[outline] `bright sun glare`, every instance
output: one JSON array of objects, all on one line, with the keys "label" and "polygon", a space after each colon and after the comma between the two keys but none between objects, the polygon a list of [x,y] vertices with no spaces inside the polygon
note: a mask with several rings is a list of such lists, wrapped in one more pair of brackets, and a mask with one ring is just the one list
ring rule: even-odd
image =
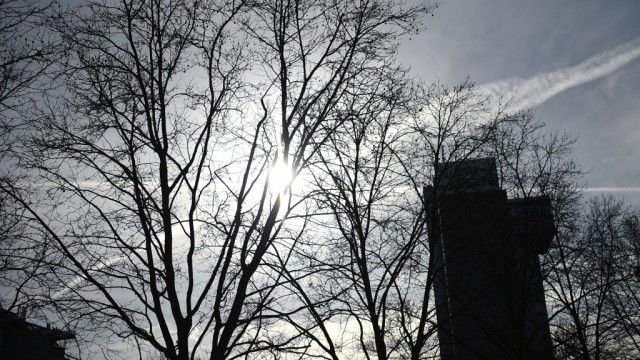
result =
[{"label": "bright sun glare", "polygon": [[275,193],[283,194],[286,188],[291,182],[293,178],[293,173],[291,169],[282,159],[278,159],[276,163],[271,170],[269,176],[269,186],[271,191]]}]

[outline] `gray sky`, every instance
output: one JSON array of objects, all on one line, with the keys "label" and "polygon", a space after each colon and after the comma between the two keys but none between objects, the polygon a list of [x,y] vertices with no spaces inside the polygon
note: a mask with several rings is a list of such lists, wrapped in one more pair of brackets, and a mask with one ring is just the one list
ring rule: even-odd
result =
[{"label": "gray sky", "polygon": [[591,194],[606,189],[624,197],[640,206],[640,1],[636,0],[443,0],[433,16],[426,20],[427,32],[411,38],[400,50],[400,61],[412,68],[414,74],[429,82],[436,80],[451,85],[461,81],[467,76],[485,91],[517,95],[515,107],[532,107],[538,118],[547,123],[549,129],[569,132],[579,136],[575,157],[589,173],[584,178]]}]

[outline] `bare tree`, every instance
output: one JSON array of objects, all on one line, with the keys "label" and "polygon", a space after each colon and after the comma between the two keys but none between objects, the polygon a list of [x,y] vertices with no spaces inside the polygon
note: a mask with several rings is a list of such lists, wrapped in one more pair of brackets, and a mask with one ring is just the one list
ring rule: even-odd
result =
[{"label": "bare tree", "polygon": [[[328,235],[321,241],[326,251],[305,256],[320,274],[315,274],[323,285],[322,294],[333,299],[329,323],[340,323],[339,339],[349,338],[354,340],[344,345],[348,354],[380,359],[397,358],[419,359],[437,356],[435,334],[438,329],[432,290],[435,274],[442,265],[431,252],[438,237],[435,219],[426,217],[425,210],[441,201],[436,195],[425,198],[423,186],[428,182],[440,182],[439,175],[435,170],[455,161],[479,157],[494,137],[502,118],[501,114],[492,114],[484,97],[476,91],[468,80],[452,89],[438,84],[423,88],[395,75],[375,84],[366,84],[365,89],[385,88],[384,94],[354,98],[344,115],[350,124],[335,132],[321,151],[321,160],[314,167],[314,180],[320,191],[316,197],[322,213],[326,213],[322,225]],[[398,72],[386,66],[386,73]],[[355,87],[353,94],[362,90]]]},{"label": "bare tree", "polygon": [[[29,117],[20,117],[21,132],[10,140],[12,160],[8,169],[18,180],[2,182],[5,238],[21,234],[24,246],[1,249],[25,273],[22,279],[38,274],[34,287],[21,280],[10,285],[18,289],[11,301],[46,304],[86,337],[91,351],[117,356],[124,343],[142,359],[152,355],[170,359],[291,358],[343,358],[352,356],[418,359],[435,356],[434,277],[442,265],[432,253],[441,232],[436,219],[425,217],[425,209],[447,206],[437,193],[424,197],[424,184],[440,185],[446,166],[477,157],[495,157],[502,185],[510,195],[526,198],[551,196],[558,221],[575,215],[575,180],[581,170],[570,159],[572,137],[545,133],[530,111],[516,114],[491,113],[488,103],[468,80],[455,87],[414,85],[394,62],[398,37],[421,29],[420,18],[435,8],[429,4],[410,6],[401,1],[328,2],[319,0],[275,1],[82,1],[79,8],[58,8],[46,21],[64,51],[49,84],[60,88],[32,102]],[[614,297],[608,298],[611,317],[632,340],[638,327],[628,320],[637,303],[632,282],[620,282]],[[37,65],[42,53],[35,51],[24,69],[26,83],[11,93],[21,95],[46,74]],[[549,279],[549,287],[565,286],[563,243],[546,269],[561,277]],[[523,313],[530,299],[526,295],[510,310]],[[637,235],[637,227],[629,216],[625,232]],[[567,304],[555,316],[563,320]]]},{"label": "bare tree", "polygon": [[606,359],[630,359],[638,356],[637,312],[638,308],[637,294],[639,282],[635,272],[637,268],[637,234],[638,222],[637,213],[622,202],[612,198],[601,197],[590,200],[586,209],[576,220],[575,231],[562,233],[558,240],[558,250],[556,266],[549,276],[554,299],[557,303],[558,319],[555,332],[558,344],[558,358]]},{"label": "bare tree", "polygon": [[[48,2],[39,2],[4,0],[0,3],[0,40],[2,44],[0,52],[0,183],[13,191],[19,191],[19,176],[13,172],[12,165],[16,164],[15,152],[17,135],[23,130],[24,119],[32,115],[28,110],[50,90],[52,67],[59,53],[56,38],[46,33],[43,23],[47,13],[51,10],[53,4]],[[9,197],[1,196],[0,204],[0,283],[3,290],[0,294],[0,306],[9,310],[17,306],[25,306],[25,299],[19,297],[23,289],[36,286],[38,275],[44,268],[43,256],[46,252],[47,241],[31,230],[24,216],[24,209]],[[30,303],[31,310],[38,305]]]},{"label": "bare tree", "polygon": [[314,261],[318,267],[328,267],[322,282],[328,285],[328,295],[335,298],[333,310],[337,319],[344,321],[344,330],[356,339],[346,351],[355,354],[385,359],[402,354],[409,354],[414,324],[407,317],[413,302],[420,299],[416,293],[423,285],[419,276],[421,263],[417,258],[423,232],[422,202],[405,170],[398,150],[407,136],[407,129],[402,127],[410,110],[406,102],[413,88],[397,74],[398,70],[384,67],[379,71],[388,73],[386,80],[362,84],[349,90],[353,94],[370,92],[370,96],[352,96],[344,113],[348,125],[331,134],[328,143],[320,149],[320,161],[313,168],[314,181],[321,190],[317,198],[323,213],[329,214],[323,220],[323,227],[327,228],[323,241],[328,249],[324,257],[315,257]]},{"label": "bare tree", "polygon": [[20,184],[30,197],[2,182],[0,189],[6,197],[26,209],[25,216],[54,247],[45,262],[52,267],[45,291],[30,296],[53,299],[56,309],[79,328],[107,336],[103,350],[116,353],[116,343],[126,343],[144,356],[144,349],[151,346],[170,359],[193,359],[200,353],[213,359],[267,356],[324,356],[332,346],[329,337],[312,336],[319,322],[298,328],[287,327],[289,317],[308,314],[310,308],[285,301],[296,297],[290,260],[300,241],[313,209],[307,200],[310,189],[289,182],[278,186],[274,169],[283,166],[301,181],[323,145],[346,123],[344,100],[353,84],[376,81],[378,70],[395,51],[397,37],[420,28],[419,19],[433,8],[427,5],[410,6],[392,1],[334,2],[316,1],[120,1],[112,2],[86,1],[78,8],[61,9],[49,20],[53,31],[64,41],[67,56],[59,63],[62,89],[36,104],[43,121],[28,123],[31,132],[21,138],[20,168],[30,181]]},{"label": "bare tree", "polygon": [[[570,158],[575,138],[567,134],[545,133],[544,124],[537,122],[531,111],[517,113],[505,122],[492,146],[494,156],[498,159],[502,186],[515,196],[526,199],[530,199],[540,195],[548,196],[552,201],[557,234],[548,253],[544,257],[542,265],[556,354],[560,358],[579,358],[590,359],[634,357],[637,350],[637,333],[634,329],[636,304],[631,289],[637,288],[637,278],[632,275],[637,252],[634,237],[637,221],[635,215],[619,201],[610,198],[592,199],[586,207],[582,207],[579,180],[582,174],[581,167]],[[515,309],[527,308],[530,297],[525,294]]]},{"label": "bare tree", "polygon": [[3,44],[0,53],[0,114],[2,118],[2,137],[11,128],[11,124],[7,120],[32,98],[35,93],[41,91],[44,84],[43,79],[53,62],[56,51],[54,39],[45,30],[42,24],[47,13],[53,4],[49,2],[41,2],[2,0],[0,4],[0,40]]}]

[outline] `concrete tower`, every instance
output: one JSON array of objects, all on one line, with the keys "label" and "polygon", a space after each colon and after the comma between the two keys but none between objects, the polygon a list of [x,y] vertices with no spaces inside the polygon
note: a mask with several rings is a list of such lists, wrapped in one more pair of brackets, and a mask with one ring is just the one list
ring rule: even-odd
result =
[{"label": "concrete tower", "polygon": [[442,164],[436,167],[436,184],[425,188],[431,236],[431,250],[435,263],[434,295],[435,295],[441,357],[445,360],[456,359],[553,359],[549,328],[538,256],[547,251],[555,231],[549,198],[543,197],[508,200],[505,191],[499,188],[496,167],[494,159],[475,159]]}]

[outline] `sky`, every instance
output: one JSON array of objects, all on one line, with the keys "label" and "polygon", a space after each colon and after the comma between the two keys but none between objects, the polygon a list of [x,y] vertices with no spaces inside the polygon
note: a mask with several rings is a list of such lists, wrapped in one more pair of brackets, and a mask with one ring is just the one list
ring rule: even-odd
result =
[{"label": "sky", "polygon": [[438,81],[452,86],[468,77],[481,89],[489,94],[515,95],[514,108],[533,108],[537,118],[547,124],[548,129],[578,135],[574,156],[587,173],[583,179],[587,194],[612,193],[640,207],[640,0],[443,0],[433,16],[426,19],[427,30],[402,44],[399,55],[400,62],[411,67],[413,75],[427,82]]},{"label": "sky", "polygon": [[426,31],[403,42],[397,59],[412,69],[413,74],[427,82],[438,81],[451,85],[461,82],[468,76],[484,91],[516,96],[515,107],[533,108],[538,118],[548,124],[549,130],[565,131],[578,136],[575,157],[587,173],[583,180],[590,195],[604,192],[622,196],[640,208],[640,0],[443,0],[434,15],[425,19]]}]

